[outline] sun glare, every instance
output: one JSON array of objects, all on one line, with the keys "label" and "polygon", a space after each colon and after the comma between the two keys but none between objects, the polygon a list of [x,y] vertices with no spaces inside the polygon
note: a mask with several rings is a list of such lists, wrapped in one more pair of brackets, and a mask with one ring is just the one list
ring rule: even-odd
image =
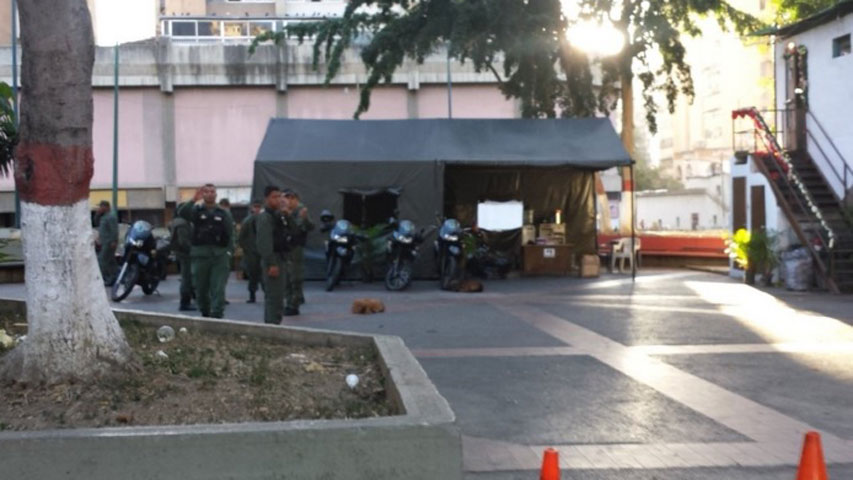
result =
[{"label": "sun glare", "polygon": [[567,33],[568,40],[573,46],[586,53],[593,56],[606,57],[618,54],[625,47],[625,38],[622,32],[609,24],[590,21],[580,21],[570,27]]}]

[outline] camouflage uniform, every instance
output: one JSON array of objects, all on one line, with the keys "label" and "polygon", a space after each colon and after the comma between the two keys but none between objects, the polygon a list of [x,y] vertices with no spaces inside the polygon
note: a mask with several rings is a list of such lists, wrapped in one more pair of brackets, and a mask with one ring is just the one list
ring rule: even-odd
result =
[{"label": "camouflage uniform", "polygon": [[180,217],[175,217],[170,224],[171,248],[175,253],[181,276],[180,291],[180,310],[195,310],[191,303],[193,292],[192,271],[190,254],[192,245],[192,224],[184,218]]},{"label": "camouflage uniform", "polygon": [[254,303],[259,284],[263,288],[261,264],[261,258],[258,252],[257,245],[257,220],[260,214],[251,214],[243,220],[241,225],[238,242],[243,252],[243,260],[245,263],[245,272],[248,278],[249,301]]},{"label": "camouflage uniform", "polygon": [[[289,244],[288,232],[289,228],[286,218],[278,211],[266,208],[258,216],[256,221],[257,233],[257,250],[261,259],[261,266],[265,291],[265,299],[264,322],[268,324],[280,324],[284,309],[284,296],[286,272],[285,261]],[[276,277],[269,277],[269,268],[273,266],[277,267],[280,274]]]},{"label": "camouflage uniform", "polygon": [[115,213],[111,211],[107,211],[100,216],[98,226],[99,242],[101,246],[98,256],[98,260],[99,266],[105,285],[111,285],[115,282],[118,271],[118,266],[115,257],[118,239],[118,221]]},{"label": "camouflage uniform", "polygon": [[300,203],[296,210],[288,215],[288,222],[291,224],[293,233],[292,238],[293,247],[287,256],[287,278],[285,290],[286,305],[288,309],[294,309],[298,311],[298,307],[305,303],[303,288],[304,270],[304,246],[306,242],[308,233],[314,229],[314,225],[308,216],[301,218],[300,212],[305,209],[304,205]]}]

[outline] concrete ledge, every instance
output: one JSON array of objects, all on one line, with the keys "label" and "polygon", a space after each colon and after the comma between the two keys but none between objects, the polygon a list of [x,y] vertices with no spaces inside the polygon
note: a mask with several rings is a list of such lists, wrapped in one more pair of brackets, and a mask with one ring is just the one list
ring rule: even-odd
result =
[{"label": "concrete ledge", "polygon": [[[278,338],[288,342],[312,345],[332,345],[375,346],[386,376],[389,395],[404,414],[398,416],[352,420],[323,420],[186,426],[164,426],[13,432],[0,432],[0,449],[3,453],[2,478],[27,479],[177,479],[181,480],[242,479],[419,479],[462,480],[462,455],[460,434],[449,406],[399,337],[359,335],[302,328],[291,328],[126,310],[114,310],[120,321],[135,321],[155,325],[167,323],[175,328],[185,327],[202,331]],[[24,301],[0,299],[0,312],[26,313]]]}]

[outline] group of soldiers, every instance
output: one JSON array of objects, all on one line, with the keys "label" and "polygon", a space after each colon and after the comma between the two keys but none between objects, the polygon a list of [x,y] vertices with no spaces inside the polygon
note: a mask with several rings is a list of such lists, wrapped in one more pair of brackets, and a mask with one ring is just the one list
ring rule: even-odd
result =
[{"label": "group of soldiers", "polygon": [[[207,184],[197,190],[192,200],[179,205],[174,219],[169,226],[172,244],[181,272],[180,311],[196,310],[192,303],[193,296],[203,317],[222,318],[227,304],[225,290],[236,245],[242,248],[244,261],[243,270],[248,279],[249,303],[255,303],[258,288],[264,290],[264,323],[280,323],[283,316],[299,315],[299,308],[305,301],[302,285],[303,273],[303,250],[308,234],[314,226],[296,191],[270,186],[264,190],[264,202],[254,201],[249,214],[242,223],[238,237],[227,199],[217,202],[216,186]],[[112,285],[117,271],[115,252],[118,240],[117,220],[107,202],[102,202],[99,208],[99,262],[106,286]]]},{"label": "group of soldiers", "polygon": [[203,317],[222,318],[226,304],[225,289],[235,246],[239,245],[243,249],[244,271],[248,279],[249,303],[255,303],[258,288],[264,290],[265,310],[264,323],[280,323],[283,316],[299,315],[299,306],[305,302],[302,286],[302,272],[303,250],[308,234],[313,228],[307,209],[300,201],[298,194],[292,190],[269,187],[265,190],[263,209],[260,201],[253,202],[249,214],[241,225],[239,238],[235,238],[235,226],[226,201],[216,204],[216,190],[214,185],[208,184],[199,189],[192,200],[179,205],[176,219],[173,223],[173,241],[181,272],[181,310],[192,310],[191,300],[193,295]]}]

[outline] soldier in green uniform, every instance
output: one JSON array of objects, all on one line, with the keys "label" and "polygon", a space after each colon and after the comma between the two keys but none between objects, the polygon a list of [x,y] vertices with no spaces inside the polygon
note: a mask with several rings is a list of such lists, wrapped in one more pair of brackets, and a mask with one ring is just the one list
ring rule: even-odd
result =
[{"label": "soldier in green uniform", "polygon": [[256,221],[257,233],[257,249],[260,256],[265,290],[265,299],[264,322],[268,324],[277,324],[281,322],[284,307],[285,265],[285,258],[288,248],[288,239],[286,219],[280,212],[280,205],[282,199],[280,189],[274,186],[267,186],[264,191],[265,197],[265,208],[258,216]]},{"label": "soldier in green uniform", "polygon": [[261,260],[257,250],[257,229],[256,220],[262,209],[262,204],[259,200],[255,200],[252,204],[249,214],[243,221],[241,225],[238,242],[243,252],[243,260],[245,267],[245,272],[248,278],[248,286],[249,296],[247,303],[256,303],[256,293],[260,284],[263,289],[262,281]]},{"label": "soldier in green uniform", "polygon": [[169,228],[171,239],[171,248],[175,253],[179,268],[181,277],[180,290],[180,311],[192,311],[197,309],[192,304],[193,289],[191,259],[192,235],[192,224],[184,218],[176,215],[170,223]]},{"label": "soldier in green uniform", "polygon": [[216,204],[216,187],[207,183],[196,192],[193,201],[183,203],[178,210],[178,215],[192,223],[192,245],[190,250],[192,274],[198,307],[204,317],[222,318],[224,314],[225,298],[225,288],[230,270],[230,254],[234,248],[234,225],[230,215]]},{"label": "soldier in green uniform", "polygon": [[117,216],[111,210],[109,202],[104,200],[100,202],[97,212],[99,216],[98,225],[98,244],[100,248],[98,255],[98,260],[99,266],[105,286],[111,286],[115,282],[118,271],[118,267],[115,256],[118,240],[118,225]]},{"label": "soldier in green uniform", "polygon": [[292,247],[287,258],[287,269],[285,293],[286,304],[285,315],[299,315],[299,306],[305,303],[303,288],[304,269],[303,265],[304,259],[304,246],[307,240],[308,233],[315,228],[310,219],[307,208],[301,201],[298,193],[290,189],[285,189],[283,195],[285,204],[284,210],[292,230]]}]

